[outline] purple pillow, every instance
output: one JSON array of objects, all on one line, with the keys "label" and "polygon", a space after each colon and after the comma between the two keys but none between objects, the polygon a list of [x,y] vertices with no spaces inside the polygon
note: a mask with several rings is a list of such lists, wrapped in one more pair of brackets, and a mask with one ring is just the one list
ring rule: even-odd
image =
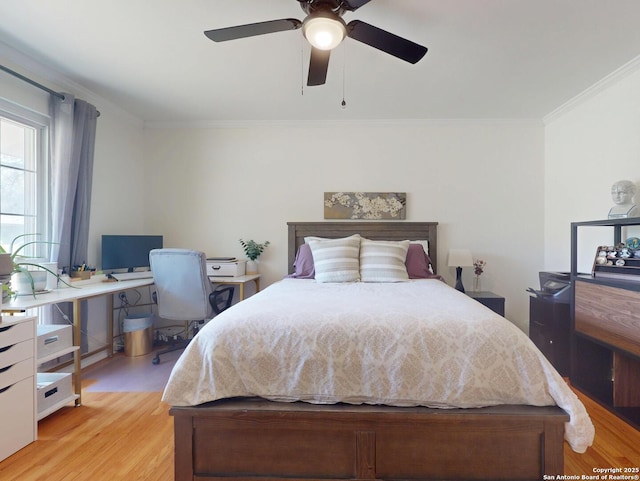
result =
[{"label": "purple pillow", "polygon": [[295,272],[287,277],[291,278],[308,279],[315,279],[315,270],[312,252],[309,244],[306,243],[301,245],[298,249],[294,263]]},{"label": "purple pillow", "polygon": [[405,263],[407,270],[410,279],[422,279],[435,277],[431,269],[431,260],[421,244],[410,244],[408,249]]}]

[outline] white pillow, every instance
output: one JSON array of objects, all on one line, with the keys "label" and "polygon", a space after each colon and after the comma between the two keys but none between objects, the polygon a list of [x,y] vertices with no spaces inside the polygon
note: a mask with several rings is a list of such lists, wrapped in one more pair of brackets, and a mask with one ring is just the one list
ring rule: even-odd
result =
[{"label": "white pillow", "polygon": [[362,282],[396,282],[407,281],[409,278],[405,263],[410,240],[400,241],[375,241],[363,238],[361,239],[360,260],[360,276]]},{"label": "white pillow", "polygon": [[314,236],[308,236],[304,237],[304,243],[309,243],[310,241],[314,241],[331,240],[331,238],[318,237]]},{"label": "white pillow", "polygon": [[429,255],[429,241],[427,240],[411,240],[411,244],[418,244],[422,245],[424,250],[427,255]]},{"label": "white pillow", "polygon": [[315,269],[315,278],[317,282],[352,282],[360,280],[359,263],[360,241],[360,236],[356,234],[345,238],[320,240],[309,240],[308,243],[311,249],[313,257]]}]

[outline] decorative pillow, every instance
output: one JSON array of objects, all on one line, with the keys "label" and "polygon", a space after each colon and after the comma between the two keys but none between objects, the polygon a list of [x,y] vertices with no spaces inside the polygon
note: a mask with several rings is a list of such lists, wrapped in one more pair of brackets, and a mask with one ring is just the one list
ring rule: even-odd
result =
[{"label": "decorative pillow", "polygon": [[427,256],[429,256],[429,241],[427,240],[411,240],[411,244],[417,244],[422,245],[423,249]]},{"label": "decorative pillow", "polygon": [[305,243],[299,246],[294,263],[294,273],[288,276],[292,278],[309,279],[313,279],[315,275],[315,270],[312,251],[309,245]]},{"label": "decorative pillow", "polygon": [[360,273],[362,282],[398,282],[405,281],[409,279],[405,262],[410,241],[375,241],[363,238],[361,241],[360,260]]},{"label": "decorative pillow", "polygon": [[304,237],[304,241],[307,245],[310,241],[315,241],[332,240],[332,238],[328,238],[312,236],[308,236]]},{"label": "decorative pillow", "polygon": [[309,245],[313,255],[313,260],[315,268],[315,279],[319,282],[352,282],[360,280],[359,264],[360,238],[359,234],[344,238],[321,240],[310,240]]},{"label": "decorative pillow", "polygon": [[429,278],[433,277],[433,273],[431,269],[431,260],[421,244],[417,243],[411,243],[408,248],[405,265],[410,279],[416,279]]}]

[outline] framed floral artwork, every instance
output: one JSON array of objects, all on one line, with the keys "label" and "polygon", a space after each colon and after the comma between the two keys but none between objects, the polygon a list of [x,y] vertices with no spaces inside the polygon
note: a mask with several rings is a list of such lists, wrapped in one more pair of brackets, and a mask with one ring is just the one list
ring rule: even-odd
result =
[{"label": "framed floral artwork", "polygon": [[373,220],[405,220],[406,216],[406,193],[383,193],[361,192],[324,192],[324,219],[350,219]]}]

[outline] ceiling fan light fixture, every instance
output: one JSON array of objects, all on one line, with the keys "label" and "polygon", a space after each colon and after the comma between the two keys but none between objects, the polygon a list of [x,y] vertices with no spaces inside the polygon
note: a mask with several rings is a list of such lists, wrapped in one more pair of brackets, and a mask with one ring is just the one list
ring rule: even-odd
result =
[{"label": "ceiling fan light fixture", "polygon": [[302,26],[303,34],[312,46],[321,50],[331,50],[340,44],[346,35],[346,26],[343,20],[339,17],[328,12],[322,12],[322,15],[315,15],[313,14],[306,18]]}]

